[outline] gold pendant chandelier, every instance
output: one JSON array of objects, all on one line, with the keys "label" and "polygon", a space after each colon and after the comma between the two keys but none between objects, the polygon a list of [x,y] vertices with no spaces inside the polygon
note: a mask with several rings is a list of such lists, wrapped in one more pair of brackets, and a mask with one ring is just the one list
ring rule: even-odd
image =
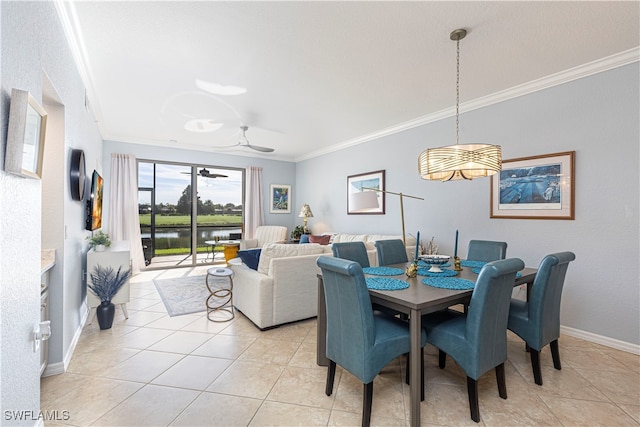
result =
[{"label": "gold pendant chandelier", "polygon": [[446,181],[464,179],[470,180],[474,178],[490,176],[500,171],[502,165],[501,146],[481,143],[465,144],[459,144],[459,102],[460,62],[460,40],[466,36],[467,31],[463,29],[456,29],[450,35],[450,39],[456,41],[457,49],[456,105],[456,144],[443,147],[428,149],[421,153],[418,160],[419,173],[423,179]]}]

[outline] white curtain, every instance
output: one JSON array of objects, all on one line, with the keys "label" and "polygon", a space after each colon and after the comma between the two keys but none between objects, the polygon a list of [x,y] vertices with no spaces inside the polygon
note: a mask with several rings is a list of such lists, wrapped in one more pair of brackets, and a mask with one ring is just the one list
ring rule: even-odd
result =
[{"label": "white curtain", "polygon": [[130,242],[132,265],[132,274],[138,273],[145,265],[140,230],[138,204],[137,166],[135,156],[126,154],[117,154],[113,153],[111,160],[109,203],[109,216],[108,233],[113,241],[126,240]]},{"label": "white curtain", "polygon": [[262,199],[262,168],[260,167],[251,166],[246,169],[246,189],[245,212],[245,225],[244,232],[245,234],[244,239],[250,239],[254,238],[255,231],[257,227],[263,224],[264,219]]}]

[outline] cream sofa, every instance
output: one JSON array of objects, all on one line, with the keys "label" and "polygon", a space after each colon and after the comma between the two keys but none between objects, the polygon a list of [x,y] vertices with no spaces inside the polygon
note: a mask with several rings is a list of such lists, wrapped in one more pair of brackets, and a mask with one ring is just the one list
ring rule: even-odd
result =
[{"label": "cream sofa", "polygon": [[315,317],[317,313],[317,274],[321,272],[316,263],[317,258],[322,255],[331,255],[330,247],[317,244],[287,244],[267,243],[262,248],[257,271],[245,266],[238,258],[230,261],[230,267],[234,272],[233,300],[234,306],[253,322],[260,330],[299,320]]},{"label": "cream sofa", "polygon": [[[238,258],[230,261],[229,266],[234,271],[233,302],[235,307],[261,329],[265,329],[292,322],[317,316],[317,274],[321,273],[315,262],[320,255],[332,255],[331,245],[320,245],[315,243],[303,244],[289,244],[266,243],[262,248],[257,270],[249,268]],[[377,254],[374,244],[375,240],[401,239],[401,236],[385,235],[360,235],[340,233],[333,235],[332,243],[356,241],[364,241],[371,266],[377,266]],[[415,252],[415,238],[407,237],[407,245],[408,259],[412,259]]]},{"label": "cream sofa", "polygon": [[287,227],[281,226],[258,226],[255,231],[254,239],[246,239],[240,240],[240,250],[243,250],[255,248],[262,248],[267,243],[285,243],[287,240],[287,235],[288,231]]},{"label": "cream sofa", "polygon": [[[362,241],[365,245],[368,254],[369,260],[371,266],[378,266],[377,252],[375,248],[375,241],[382,240],[387,240],[398,239],[402,240],[402,236],[370,234],[357,234],[337,233],[332,236],[331,244],[345,242]],[[414,259],[416,243],[416,238],[412,236],[406,236],[406,242],[407,258],[410,260]]]}]

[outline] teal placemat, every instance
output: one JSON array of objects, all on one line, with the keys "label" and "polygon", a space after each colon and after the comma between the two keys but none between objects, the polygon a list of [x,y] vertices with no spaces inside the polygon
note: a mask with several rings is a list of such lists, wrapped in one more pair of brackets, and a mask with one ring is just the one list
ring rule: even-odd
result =
[{"label": "teal placemat", "polygon": [[402,269],[389,267],[366,267],[362,269],[364,273],[367,274],[383,276],[393,276],[403,274],[404,272]]},{"label": "teal placemat", "polygon": [[466,290],[473,289],[475,285],[473,281],[465,279],[450,277],[430,277],[422,280],[422,283],[434,287],[455,290]]},{"label": "teal placemat", "polygon": [[419,268],[417,272],[418,275],[432,277],[452,277],[457,275],[457,272],[453,270],[447,269],[443,269],[442,272],[433,272],[429,271],[429,268]]},{"label": "teal placemat", "polygon": [[379,290],[398,290],[405,289],[409,287],[409,283],[405,281],[397,279],[377,277],[368,277],[365,279],[368,289]]},{"label": "teal placemat", "polygon": [[487,262],[481,261],[465,260],[462,260],[461,262],[461,266],[466,267],[478,268],[482,268]]}]

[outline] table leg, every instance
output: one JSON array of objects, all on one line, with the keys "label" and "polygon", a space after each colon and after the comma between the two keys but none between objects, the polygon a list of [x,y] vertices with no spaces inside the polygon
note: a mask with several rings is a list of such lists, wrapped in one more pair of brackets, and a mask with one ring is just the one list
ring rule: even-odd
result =
[{"label": "table leg", "polygon": [[329,359],[326,358],[326,305],[322,277],[318,277],[317,319],[317,364],[320,366],[329,366]]},{"label": "table leg", "polygon": [[421,334],[422,330],[421,323],[421,314],[419,310],[412,309],[410,313],[410,335],[411,339],[410,360],[410,425],[415,426],[420,425],[421,381],[422,370],[420,365],[421,359],[420,355],[421,343]]}]

